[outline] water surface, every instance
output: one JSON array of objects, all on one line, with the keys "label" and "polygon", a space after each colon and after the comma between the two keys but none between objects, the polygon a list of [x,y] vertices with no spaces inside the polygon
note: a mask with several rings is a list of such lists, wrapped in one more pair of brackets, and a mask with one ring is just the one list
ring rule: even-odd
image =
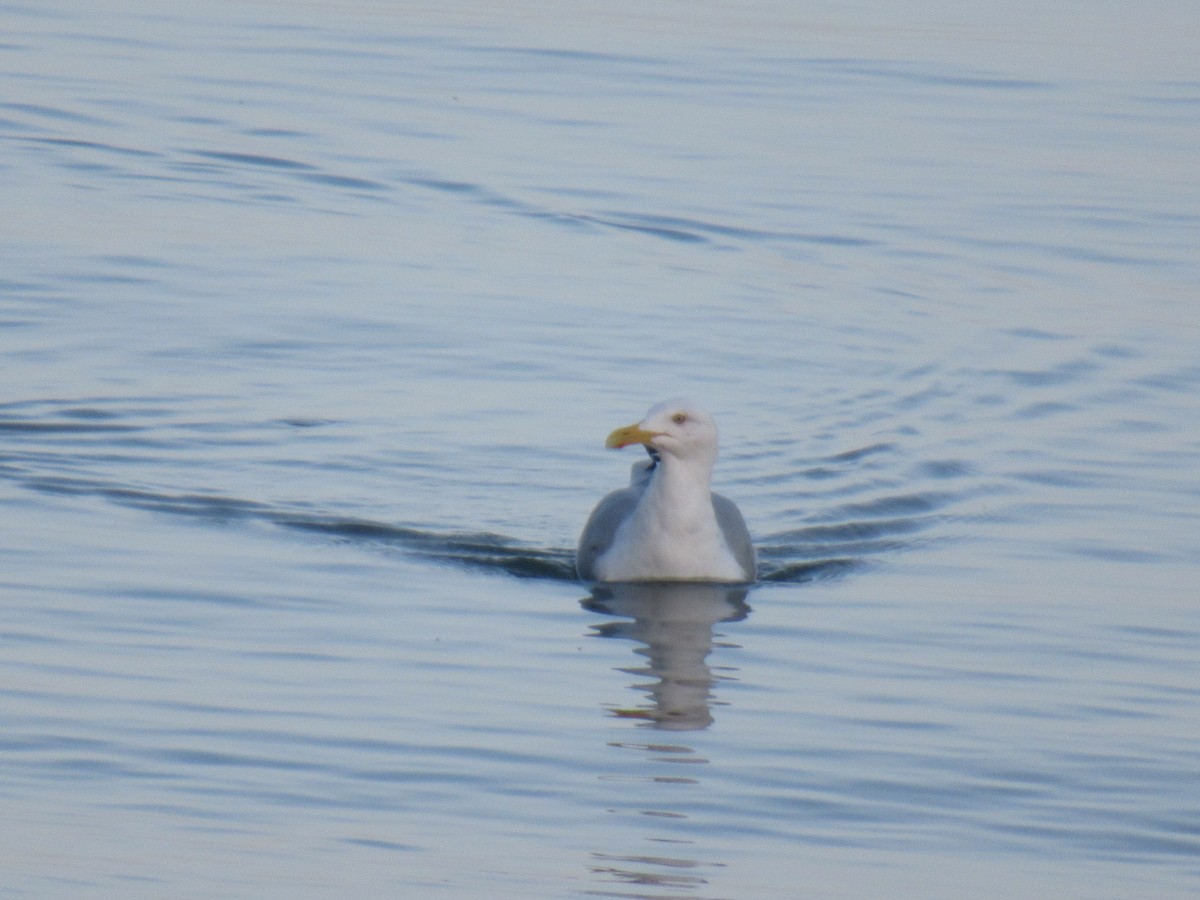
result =
[{"label": "water surface", "polygon": [[[222,2],[193,13],[131,3],[7,5],[1,11],[0,427],[0,802],[5,896],[858,897],[1192,897],[1200,887],[1200,654],[1200,335],[1197,330],[1200,102],[1190,6],[1096,3],[1085,20],[1028,5],[865,9],[557,7]],[[634,455],[604,452],[603,435],[677,393],[694,396],[723,428],[717,487],[740,503],[760,548],[760,582],[748,588],[590,589],[572,577],[573,542],[594,501],[625,480]]]}]

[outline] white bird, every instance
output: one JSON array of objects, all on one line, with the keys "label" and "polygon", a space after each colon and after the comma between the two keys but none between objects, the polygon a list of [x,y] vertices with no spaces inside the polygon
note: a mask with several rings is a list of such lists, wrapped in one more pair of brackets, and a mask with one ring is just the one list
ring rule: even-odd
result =
[{"label": "white bird", "polygon": [[655,581],[752,582],[756,575],[755,551],[743,517],[734,502],[711,491],[711,477],[718,450],[718,432],[713,418],[685,399],[671,399],[652,407],[641,422],[611,432],[605,445],[612,450],[637,443],[646,446],[652,461],[633,465],[630,486],[610,493],[595,507],[580,536],[576,561],[580,579],[601,582]]}]

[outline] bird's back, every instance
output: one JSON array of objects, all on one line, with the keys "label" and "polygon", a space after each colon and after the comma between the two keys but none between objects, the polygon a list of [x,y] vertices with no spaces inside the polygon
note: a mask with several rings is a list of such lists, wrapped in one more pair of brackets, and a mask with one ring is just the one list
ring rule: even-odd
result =
[{"label": "bird's back", "polygon": [[755,549],[744,518],[735,503],[727,497],[713,493],[712,498],[715,515],[722,534],[736,561],[746,575],[746,581],[755,581],[757,566]]}]

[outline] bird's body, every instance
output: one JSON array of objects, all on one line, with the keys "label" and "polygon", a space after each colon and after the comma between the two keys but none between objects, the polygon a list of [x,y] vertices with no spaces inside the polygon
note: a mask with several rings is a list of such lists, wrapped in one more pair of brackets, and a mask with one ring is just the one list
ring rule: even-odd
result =
[{"label": "bird's body", "polygon": [[671,400],[652,408],[642,422],[611,433],[607,446],[614,448],[642,442],[651,454],[652,461],[634,465],[629,486],[607,495],[594,509],[581,535],[577,556],[577,572],[583,580],[605,582],[689,580],[715,582],[751,582],[755,576],[755,551],[743,518],[733,501],[711,492],[711,474],[717,451],[717,430],[712,418],[685,400]]}]

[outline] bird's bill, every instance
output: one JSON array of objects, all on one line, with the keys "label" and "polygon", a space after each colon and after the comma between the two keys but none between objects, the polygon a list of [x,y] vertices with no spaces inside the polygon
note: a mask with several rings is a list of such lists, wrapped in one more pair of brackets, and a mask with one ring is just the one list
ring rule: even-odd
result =
[{"label": "bird's bill", "polygon": [[659,433],[642,429],[638,423],[614,430],[608,437],[605,446],[609,449],[618,449],[634,444],[648,445]]}]

